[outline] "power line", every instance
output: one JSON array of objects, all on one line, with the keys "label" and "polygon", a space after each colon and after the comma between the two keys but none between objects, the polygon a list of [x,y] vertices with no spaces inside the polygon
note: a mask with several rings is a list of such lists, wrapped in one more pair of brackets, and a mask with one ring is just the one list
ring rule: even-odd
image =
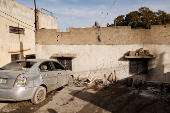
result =
[{"label": "power line", "polygon": [[115,4],[116,2],[116,0],[115,0],[113,4],[108,12],[105,17],[102,21],[100,25],[101,25],[108,15]]},{"label": "power line", "polygon": [[13,19],[17,19],[16,20],[29,26],[34,28],[35,27],[22,21],[14,17],[9,14],[6,13],[1,10],[0,11],[1,12],[13,18]]},{"label": "power line", "polygon": [[[102,21],[100,25],[102,25],[103,22],[106,18],[115,4],[116,2],[116,0],[114,0],[114,1],[113,5],[112,5],[104,19]],[[99,28],[95,29],[99,31],[97,32],[101,32],[100,26]],[[88,34],[92,32],[91,30],[90,32],[86,33]],[[72,41],[72,44],[76,42],[75,40],[73,43]],[[102,13],[103,13],[103,12],[102,11]],[[62,34],[62,33],[61,32],[61,34]]]},{"label": "power line", "polygon": [[23,27],[31,30],[33,31],[35,31],[31,29],[20,24],[19,23],[9,19],[1,15],[0,16],[14,23],[18,24]]}]

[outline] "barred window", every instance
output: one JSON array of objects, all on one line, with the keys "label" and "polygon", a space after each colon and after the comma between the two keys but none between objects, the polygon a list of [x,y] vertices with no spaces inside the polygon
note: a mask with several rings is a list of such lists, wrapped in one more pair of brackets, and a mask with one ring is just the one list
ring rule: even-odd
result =
[{"label": "barred window", "polygon": [[130,60],[130,66],[129,71],[131,74],[135,74],[144,73],[142,74],[147,73],[148,69],[148,61],[146,60],[138,60],[134,59],[136,60]]},{"label": "barred window", "polygon": [[57,57],[58,62],[62,64],[67,70],[72,70],[72,58],[62,57]]},{"label": "barred window", "polygon": [[20,34],[24,35],[25,34],[25,30],[26,29],[17,27],[9,26],[9,32],[12,33],[16,34]]}]

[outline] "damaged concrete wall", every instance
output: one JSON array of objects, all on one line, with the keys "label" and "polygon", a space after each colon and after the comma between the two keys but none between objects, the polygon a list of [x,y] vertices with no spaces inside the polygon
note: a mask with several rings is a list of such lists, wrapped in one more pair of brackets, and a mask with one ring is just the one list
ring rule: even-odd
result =
[{"label": "damaged concrete wall", "polygon": [[[118,80],[132,76],[129,72],[129,60],[124,58],[123,56],[127,51],[132,50],[134,51],[139,48],[144,48],[149,49],[151,53],[152,53],[156,56],[154,59],[150,60],[148,68],[149,72],[149,77],[154,77],[157,75],[160,76],[164,75],[164,73],[166,73],[170,72],[170,63],[169,56],[170,52],[168,50],[166,51],[164,50],[170,47],[169,45],[160,46],[158,45],[139,45],[135,44],[133,45],[37,45],[36,51],[38,51],[37,53],[37,57],[40,58],[45,59],[49,59],[52,55],[57,53],[62,54],[69,53],[76,54],[76,59],[75,57],[72,61],[73,72],[76,74],[75,76],[81,75],[85,77],[85,76],[89,70],[90,71],[94,74],[101,77],[105,74],[108,76],[109,74],[114,72],[115,69],[116,71],[117,78]],[[158,63],[161,61],[163,63]],[[160,61],[160,57],[162,58]],[[154,72],[154,76],[152,76],[153,74]],[[162,55],[160,54],[165,53]]]},{"label": "damaged concrete wall", "polygon": [[63,45],[61,44],[68,45],[87,45],[85,44],[92,45],[121,45],[140,44],[170,44],[170,25],[161,25],[157,26],[151,26],[151,29],[131,29],[131,27],[129,26],[108,27],[100,28],[70,28],[69,32],[57,32],[57,30],[41,30],[36,34],[38,35],[36,43],[40,44],[41,45]]},{"label": "damaged concrete wall", "polygon": [[[27,49],[31,49],[23,52],[22,58],[29,54],[35,54],[35,34],[34,30],[35,30],[34,26],[35,18],[34,9],[32,9],[23,5],[20,4],[12,0],[0,0],[0,63],[0,67],[10,62],[11,60],[11,54],[21,54],[20,52],[14,53],[8,53],[12,51],[17,51]],[[41,23],[43,28],[53,29],[53,28],[57,29],[57,19],[48,15],[39,13],[39,17],[41,17]],[[19,28],[23,28],[24,30],[24,34],[10,33],[10,26],[13,27]],[[48,23],[44,21],[45,19],[48,20]],[[41,28],[41,27],[42,26],[38,27]]]},{"label": "damaged concrete wall", "polygon": [[[151,29],[141,30],[132,29],[129,27],[104,28],[71,28],[69,32],[60,33],[55,30],[41,30],[37,33],[36,46],[36,52],[37,58],[49,59],[54,54],[76,54],[76,57],[72,61],[73,72],[75,72],[75,76],[82,75],[84,78],[88,71],[90,71],[101,79],[104,74],[108,75],[107,76],[115,70],[116,70],[117,79],[120,80],[133,75],[129,73],[129,59],[124,59],[124,54],[129,51],[135,51],[140,48],[144,48],[146,50],[150,50],[150,53],[155,55],[156,57],[149,61],[148,70],[148,79],[161,80],[158,78],[162,78],[163,75],[170,79],[170,75],[168,74],[170,71],[169,49],[170,45],[169,46],[170,40],[170,25],[162,26],[152,26]],[[100,35],[100,41],[98,38]]]}]

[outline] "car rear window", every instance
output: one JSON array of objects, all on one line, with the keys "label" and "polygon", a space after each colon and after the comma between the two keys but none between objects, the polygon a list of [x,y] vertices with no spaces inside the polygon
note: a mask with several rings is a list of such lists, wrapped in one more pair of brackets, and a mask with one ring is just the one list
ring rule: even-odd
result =
[{"label": "car rear window", "polygon": [[21,71],[27,71],[37,62],[27,61],[14,61],[16,62],[12,62],[6,65],[1,68],[0,69],[3,70],[8,70]]}]

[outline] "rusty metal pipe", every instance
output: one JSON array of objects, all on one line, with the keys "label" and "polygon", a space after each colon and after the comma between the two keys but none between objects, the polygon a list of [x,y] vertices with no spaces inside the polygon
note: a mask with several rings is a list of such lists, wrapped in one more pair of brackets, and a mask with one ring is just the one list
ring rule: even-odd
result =
[{"label": "rusty metal pipe", "polygon": [[7,53],[16,53],[25,51],[32,50],[30,49],[31,48],[27,49],[16,51],[10,51]]}]

